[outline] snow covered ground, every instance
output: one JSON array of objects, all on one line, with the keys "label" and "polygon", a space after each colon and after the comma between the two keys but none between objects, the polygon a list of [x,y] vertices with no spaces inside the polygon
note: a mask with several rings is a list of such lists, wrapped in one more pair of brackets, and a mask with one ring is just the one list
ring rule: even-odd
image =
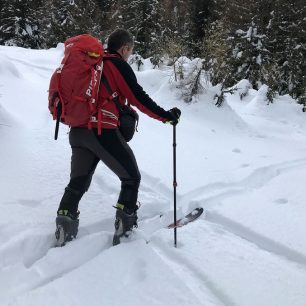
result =
[{"label": "snow covered ground", "polygon": [[[47,109],[47,89],[50,76],[62,57],[62,48],[42,51],[0,46],[0,250],[0,306],[8,306],[63,306],[160,305],[201,306],[306,306],[306,197],[305,188],[306,166],[306,118],[300,107],[288,96],[277,98],[273,104],[268,105],[264,97],[265,85],[258,91],[253,90],[240,102],[239,91],[228,97],[228,102],[218,109],[213,104],[214,88],[209,88],[189,106],[178,99],[179,92],[170,82],[168,69],[154,70],[147,68],[137,74],[139,81],[150,95],[166,109],[176,106],[182,109],[182,119],[177,128],[178,180],[178,202],[180,215],[197,206],[203,207],[206,212],[200,219],[178,230],[178,249],[173,248],[173,231],[163,228],[172,215],[172,127],[141,115],[138,133],[131,143],[142,173],[142,182],[139,198],[141,204],[139,228],[132,240],[115,247],[111,247],[114,217],[112,205],[116,203],[120,185],[118,179],[102,164],[98,166],[91,188],[81,201],[80,231],[77,239],[62,248],[53,248],[56,210],[64,189],[69,180],[70,150],[68,143],[67,127],[61,126],[59,141],[53,141],[54,126]],[[246,84],[246,80],[237,85],[242,91]],[[166,216],[161,219],[157,216],[161,213]]]}]

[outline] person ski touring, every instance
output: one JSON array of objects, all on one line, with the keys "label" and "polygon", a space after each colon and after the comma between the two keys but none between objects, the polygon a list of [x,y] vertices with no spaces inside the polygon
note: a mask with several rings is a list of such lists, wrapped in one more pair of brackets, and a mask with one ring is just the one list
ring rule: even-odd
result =
[{"label": "person ski touring", "polygon": [[56,234],[57,244],[61,246],[77,236],[79,223],[79,203],[84,193],[88,190],[97,165],[101,160],[121,180],[121,188],[118,200],[114,206],[116,210],[115,219],[115,231],[112,245],[119,245],[121,237],[128,236],[133,227],[137,227],[137,203],[138,193],[141,177],[136,160],[132,150],[123,137],[124,131],[120,130],[120,111],[118,103],[123,107],[126,101],[130,104],[149,116],[164,123],[178,124],[181,112],[178,108],[173,108],[167,111],[153,101],[138,83],[135,74],[127,61],[134,49],[134,42],[130,33],[122,29],[117,29],[108,37],[108,46],[103,56],[103,71],[97,98],[97,104],[101,106],[100,112],[100,121],[92,123],[89,129],[87,124],[71,127],[69,134],[69,140],[72,150],[70,180],[64,192],[57,211],[56,224]]}]

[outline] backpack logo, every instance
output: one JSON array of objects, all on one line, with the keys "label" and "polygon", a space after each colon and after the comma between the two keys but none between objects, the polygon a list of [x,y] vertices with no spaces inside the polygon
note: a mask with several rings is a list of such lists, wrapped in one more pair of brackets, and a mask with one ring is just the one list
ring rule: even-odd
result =
[{"label": "backpack logo", "polygon": [[92,97],[93,93],[93,90],[96,88],[99,76],[99,71],[96,69],[95,69],[93,74],[93,78],[90,81],[88,89],[86,91],[86,95],[90,97]]}]

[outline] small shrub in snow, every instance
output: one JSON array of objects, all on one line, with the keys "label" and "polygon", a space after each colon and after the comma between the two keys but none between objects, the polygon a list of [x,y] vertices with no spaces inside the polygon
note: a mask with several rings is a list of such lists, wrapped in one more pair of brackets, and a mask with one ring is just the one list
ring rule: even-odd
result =
[{"label": "small shrub in snow", "polygon": [[268,104],[273,103],[274,99],[276,95],[276,93],[273,89],[269,87],[267,90],[266,95],[267,101],[268,99]]},{"label": "small shrub in snow", "polygon": [[221,85],[220,90],[220,92],[215,95],[214,100],[216,100],[216,101],[215,105],[220,108],[226,99],[226,97],[225,95],[229,93],[230,94],[235,94],[233,93],[239,89],[236,87],[231,88],[227,89],[223,87],[225,86],[220,84]]},{"label": "small shrub in snow", "polygon": [[239,93],[240,100],[242,100],[248,95],[249,91],[252,87],[252,86],[248,80],[244,79],[243,79],[234,86],[236,88],[238,95]]},{"label": "small shrub in snow", "polygon": [[174,82],[176,83],[176,87],[181,90],[181,95],[185,102],[190,103],[194,96],[203,92],[204,90],[204,82],[205,76],[203,68],[203,61],[200,59],[196,59],[192,61],[185,57],[181,57],[175,62],[173,66],[174,72]]}]

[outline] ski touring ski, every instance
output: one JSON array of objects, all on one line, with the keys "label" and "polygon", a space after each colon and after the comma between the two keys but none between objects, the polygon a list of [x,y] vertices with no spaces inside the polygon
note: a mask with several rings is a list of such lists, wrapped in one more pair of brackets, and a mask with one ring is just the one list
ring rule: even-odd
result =
[{"label": "ski touring ski", "polygon": [[196,208],[182,218],[178,220],[177,219],[176,226],[173,222],[166,227],[170,229],[181,227],[186,225],[189,223],[194,221],[199,218],[202,214],[204,210],[203,208]]},{"label": "ski touring ski", "polygon": [[[172,229],[182,227],[196,220],[203,214],[204,210],[203,208],[199,207],[194,209],[183,217],[177,220],[176,225],[172,222],[172,223],[165,225],[165,224],[159,229],[165,228]],[[61,247],[72,240],[76,237],[76,233],[70,237],[67,237],[67,226],[62,226],[58,224],[57,223],[57,228],[55,236],[56,236],[56,242],[55,247]],[[162,218],[164,216],[163,214],[158,217]],[[150,238],[149,240],[146,236],[146,241],[149,242]],[[116,244],[120,244],[120,238],[119,240]],[[138,233],[142,231],[137,229]]]}]

